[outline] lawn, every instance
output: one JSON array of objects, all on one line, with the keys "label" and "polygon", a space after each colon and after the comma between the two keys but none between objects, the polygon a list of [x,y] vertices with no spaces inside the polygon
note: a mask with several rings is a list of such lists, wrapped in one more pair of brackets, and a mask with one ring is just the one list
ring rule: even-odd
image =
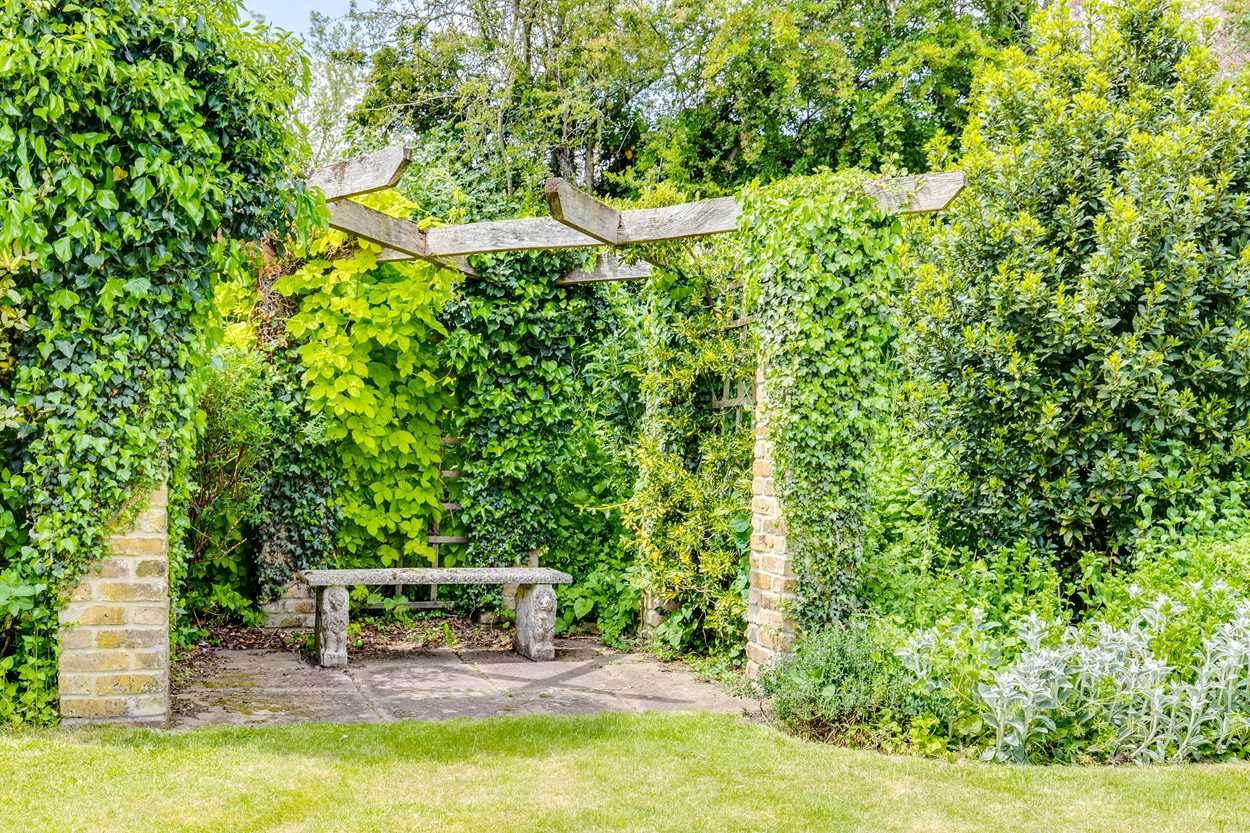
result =
[{"label": "lawn", "polygon": [[175,733],[117,729],[34,731],[0,734],[0,831],[110,832],[267,831],[642,831],[1007,831],[1229,831],[1250,829],[1250,765],[1137,768],[1025,768],[911,759],[816,745],[731,716],[646,714],[572,718],[534,717],[360,726],[312,725],[259,729],[210,729]]}]

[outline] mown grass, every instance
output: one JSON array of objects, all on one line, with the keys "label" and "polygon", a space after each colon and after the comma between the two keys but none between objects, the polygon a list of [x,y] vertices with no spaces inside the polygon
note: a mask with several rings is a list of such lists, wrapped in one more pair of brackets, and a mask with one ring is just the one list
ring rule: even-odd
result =
[{"label": "mown grass", "polygon": [[606,831],[943,831],[1149,831],[1237,831],[1250,829],[1250,766],[1240,764],[1149,768],[1023,768],[893,757],[812,744],[728,715],[654,713],[573,718],[538,717],[354,726],[320,724],[260,729],[205,729],[183,732],[104,729],[0,733],[0,830],[29,832],[258,831],[426,831]]}]

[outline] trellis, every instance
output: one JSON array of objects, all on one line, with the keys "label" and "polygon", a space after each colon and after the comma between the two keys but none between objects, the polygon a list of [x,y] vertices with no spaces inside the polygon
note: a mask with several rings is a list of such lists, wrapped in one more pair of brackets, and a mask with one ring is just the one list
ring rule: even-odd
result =
[{"label": "trellis", "polygon": [[[396,186],[412,160],[409,150],[397,145],[313,171],[307,182],[321,190],[329,204],[331,226],[382,247],[379,261],[420,259],[476,277],[466,257],[476,254],[574,248],[610,248],[695,238],[737,231],[741,208],[734,197],[721,197],[657,208],[618,210],[560,178],[548,179],[543,188],[550,216],[423,228],[414,222],[390,216],[354,201],[350,198]],[[865,191],[885,214],[931,213],[944,209],[965,186],[964,173],[957,171],[878,179],[865,184]],[[652,274],[649,263],[625,260],[608,250],[588,269],[576,269],[556,280],[555,285],[570,288],[586,283],[643,280]],[[732,411],[736,427],[746,406],[754,407],[756,421],[763,416],[753,391],[762,383],[764,369],[759,368],[754,380],[723,378],[720,398],[713,399],[713,407]],[[467,536],[444,536],[435,526],[428,537],[438,567],[442,546],[467,543]],[[725,330],[746,329],[752,320],[744,306],[724,325]],[[432,587],[429,601],[409,603],[413,607],[438,607],[437,587]],[[460,476],[457,470],[442,471],[444,479]],[[743,288],[739,282],[726,288],[729,293]],[[451,511],[460,507],[448,501],[443,507]],[[752,556],[753,578],[757,560]]]}]

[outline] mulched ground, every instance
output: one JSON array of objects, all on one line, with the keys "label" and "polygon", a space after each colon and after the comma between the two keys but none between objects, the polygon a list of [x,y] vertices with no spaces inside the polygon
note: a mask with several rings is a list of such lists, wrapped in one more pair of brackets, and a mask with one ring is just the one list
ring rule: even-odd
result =
[{"label": "mulched ground", "polygon": [[[440,648],[464,649],[508,648],[512,641],[511,625],[483,624],[452,616],[437,615],[403,621],[366,618],[351,622],[349,633],[349,650],[354,656]],[[179,652],[174,673],[176,681],[205,670],[212,664],[213,655],[220,650],[262,650],[289,651],[311,659],[313,648],[312,632],[302,630],[271,630],[230,626],[209,628],[203,637],[189,649]]]}]

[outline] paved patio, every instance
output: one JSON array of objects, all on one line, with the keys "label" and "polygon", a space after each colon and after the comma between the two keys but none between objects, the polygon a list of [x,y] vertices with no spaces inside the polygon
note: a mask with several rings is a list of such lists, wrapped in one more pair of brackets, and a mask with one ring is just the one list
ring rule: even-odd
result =
[{"label": "paved patio", "polygon": [[525,714],[582,714],[607,711],[698,710],[735,713],[756,711],[754,701],[737,698],[679,665],[662,663],[646,655],[615,652],[590,639],[557,640],[557,660],[535,663],[502,649],[420,650],[352,656],[347,669],[320,669],[290,652],[274,650],[221,650],[180,684],[174,692],[175,727],[184,728],[212,724],[256,726],[305,721],[356,723]]}]

